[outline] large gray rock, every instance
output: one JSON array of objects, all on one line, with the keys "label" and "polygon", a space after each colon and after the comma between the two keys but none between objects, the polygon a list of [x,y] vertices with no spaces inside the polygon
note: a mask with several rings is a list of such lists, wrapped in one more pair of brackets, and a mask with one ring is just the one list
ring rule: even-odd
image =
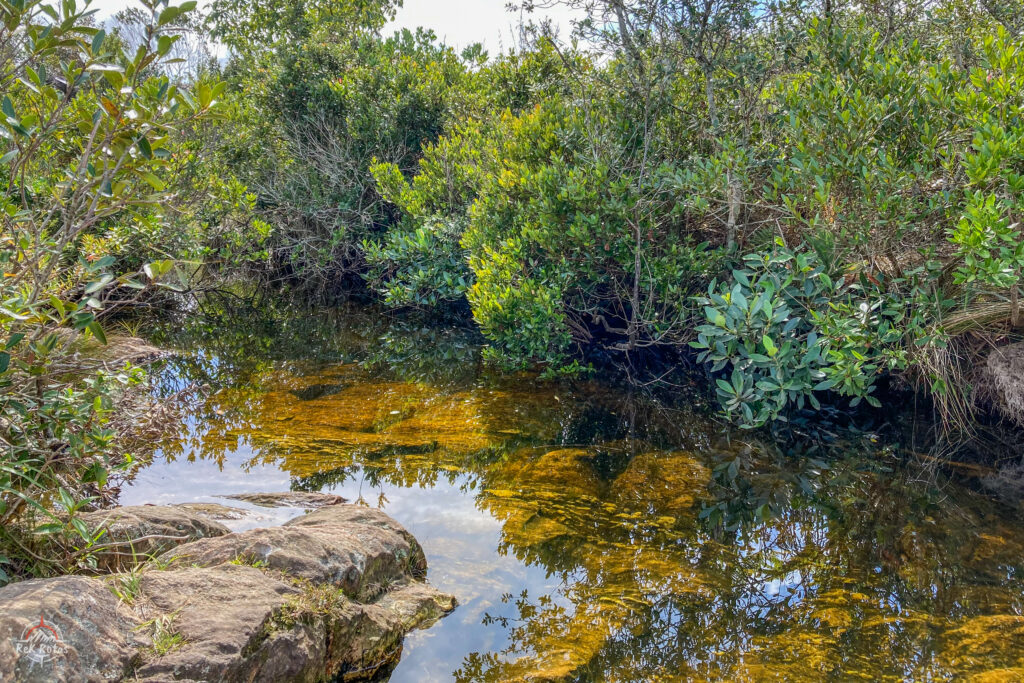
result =
[{"label": "large gray rock", "polygon": [[81,514],[79,518],[94,532],[102,528],[106,528],[106,534],[99,542],[101,546],[110,546],[96,554],[99,566],[107,570],[128,569],[175,546],[202,538],[223,536],[231,532],[226,526],[205,516],[179,506],[153,506],[146,505],[114,508]]},{"label": "large gray rock", "polygon": [[145,592],[154,595],[157,611],[170,610],[174,617],[170,627],[181,637],[180,646],[146,662],[133,673],[139,680],[250,681],[296,681],[365,680],[398,661],[404,636],[411,629],[432,623],[455,608],[455,600],[423,584],[409,584],[388,592],[379,602],[365,605],[348,600],[338,591],[278,578],[255,569],[236,565],[155,573],[146,579]]},{"label": "large gray rock", "polygon": [[[404,636],[409,630],[433,623],[456,607],[456,599],[418,581],[425,573],[426,563],[422,548],[400,524],[378,510],[350,505],[332,505],[274,528],[256,529],[178,546],[160,558],[170,566],[191,567],[145,578],[143,592],[159,594],[157,609],[179,609],[175,622],[186,645],[139,669],[138,676],[198,680],[280,681],[365,680],[398,661]],[[239,594],[255,596],[238,605],[232,602]],[[192,576],[175,589],[176,574]]]},{"label": "large gray rock", "polygon": [[231,562],[241,562],[282,571],[317,584],[332,584],[354,599],[369,600],[382,593],[389,586],[424,574],[426,563],[422,548],[403,527],[378,510],[348,505],[333,505],[288,522],[282,527],[255,529],[216,538],[203,539],[179,546],[161,556],[161,562],[208,567]]},{"label": "large gray rock", "polygon": [[[18,583],[0,590],[0,680],[29,681],[297,681],[370,680],[399,660],[404,635],[413,628],[426,627],[455,608],[456,600],[419,581],[427,568],[421,547],[403,527],[379,511],[347,505],[331,505],[280,527],[205,538],[174,548],[162,557],[168,561],[137,568],[134,574],[101,578],[67,577]],[[53,653],[40,665],[17,648],[26,630],[38,622],[40,613],[57,634],[44,630],[33,649]],[[171,520],[174,510],[144,507],[145,520]],[[110,587],[130,588],[127,605],[117,600]],[[132,510],[115,518],[140,517]]]},{"label": "large gray rock", "polygon": [[[135,618],[120,604],[103,579],[69,576],[52,579],[31,580],[9,585],[0,590],[0,680],[33,682],[72,681],[103,681],[120,680],[128,671],[137,655],[134,639]],[[33,627],[38,627],[31,633],[25,633]]]},{"label": "large gray rock", "polygon": [[154,678],[198,680],[252,680],[251,674],[259,670],[259,663],[252,658],[267,622],[284,606],[287,598],[300,595],[300,590],[251,567],[228,564],[212,568],[190,568],[173,571],[146,572],[142,577],[141,590],[147,602],[143,607],[147,621],[165,619],[160,627],[165,637],[176,634],[180,639],[165,652],[153,642],[156,626],[147,634],[151,654],[135,673],[139,678]]}]

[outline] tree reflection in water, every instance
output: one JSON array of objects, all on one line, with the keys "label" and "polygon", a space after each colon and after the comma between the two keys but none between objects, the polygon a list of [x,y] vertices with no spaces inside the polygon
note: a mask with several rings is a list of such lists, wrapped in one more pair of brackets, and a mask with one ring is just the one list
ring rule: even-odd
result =
[{"label": "tree reflection in water", "polygon": [[[557,587],[550,593],[505,595],[510,612],[485,619],[484,627],[507,632],[504,651],[474,653],[453,673],[459,681],[724,679],[753,680],[1024,678],[1024,528],[1008,513],[972,491],[938,477],[918,482],[887,453],[850,443],[825,455],[730,439],[696,410],[675,409],[591,382],[539,383],[532,378],[480,379],[471,340],[453,355],[452,333],[429,328],[386,332],[352,316],[330,339],[328,359],[290,360],[309,351],[273,353],[274,345],[216,346],[204,339],[194,357],[175,361],[167,374],[178,382],[200,380],[222,387],[196,406],[183,438],[164,447],[168,456],[220,460],[244,444],[254,454],[248,466],[271,464],[289,473],[296,488],[314,490],[360,476],[369,488],[456,485],[502,525],[499,552],[544,569]],[[401,354],[418,345],[424,355],[407,375],[387,360],[387,333],[401,340]],[[437,346],[447,349],[439,361],[429,360]],[[473,368],[469,373],[450,370],[458,362]],[[373,356],[389,373],[367,366]]]}]

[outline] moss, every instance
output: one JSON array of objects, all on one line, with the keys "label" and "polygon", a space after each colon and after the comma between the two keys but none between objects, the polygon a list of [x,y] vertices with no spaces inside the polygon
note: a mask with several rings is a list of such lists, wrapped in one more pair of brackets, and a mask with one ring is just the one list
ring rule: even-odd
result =
[{"label": "moss", "polygon": [[287,629],[299,624],[309,624],[313,619],[327,617],[335,613],[350,602],[343,592],[332,585],[316,585],[306,580],[292,577],[291,583],[299,588],[299,593],[289,597],[284,604],[271,619],[272,629]]},{"label": "moss", "polygon": [[239,555],[229,561],[228,564],[243,566],[248,566],[259,569],[265,569],[269,566],[265,559],[261,559],[253,555]]}]

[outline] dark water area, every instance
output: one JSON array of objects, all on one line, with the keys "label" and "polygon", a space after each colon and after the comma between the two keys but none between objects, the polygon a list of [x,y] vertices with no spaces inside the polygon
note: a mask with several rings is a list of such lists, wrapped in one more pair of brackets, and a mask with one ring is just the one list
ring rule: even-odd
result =
[{"label": "dark water area", "polygon": [[1015,509],[999,504],[952,475],[909,462],[871,433],[837,440],[824,450],[816,443],[777,443],[724,428],[709,411],[699,393],[680,389],[671,403],[592,380],[552,383],[527,374],[502,378],[481,367],[477,342],[459,330],[391,321],[373,309],[346,308],[315,316],[295,312],[171,323],[152,333],[156,341],[181,353],[159,371],[160,391],[170,392],[196,382],[211,388],[188,409],[184,426],[122,492],[122,504],[217,501],[225,494],[293,489],[331,492],[387,512],[412,531],[427,552],[430,583],[459,597],[460,608],[430,629],[411,633],[391,681],[924,680],[1024,680],[1024,524]]}]

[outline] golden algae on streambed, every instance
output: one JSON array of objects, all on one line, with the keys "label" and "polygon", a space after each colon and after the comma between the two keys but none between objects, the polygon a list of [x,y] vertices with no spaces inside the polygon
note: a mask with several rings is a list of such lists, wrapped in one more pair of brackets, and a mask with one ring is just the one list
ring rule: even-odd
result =
[{"label": "golden algae on streambed", "polygon": [[[423,542],[431,563],[431,581],[463,598],[460,611],[421,636],[412,636],[392,680],[504,681],[509,680],[1016,680],[1024,670],[1024,527],[1011,511],[936,474],[927,481],[882,455],[858,453],[823,463],[800,455],[780,456],[741,435],[724,441],[719,427],[693,411],[669,411],[594,383],[546,384],[530,378],[450,382],[408,381],[370,372],[355,364],[273,363],[241,375],[198,405],[182,438],[164,448],[167,466],[212,460],[224,472],[278,471],[296,488],[335,490],[392,512]],[[183,468],[175,471],[184,497],[201,484]],[[719,506],[728,513],[722,522],[709,521],[707,511]],[[145,471],[135,489],[145,494]],[[213,494],[218,482],[200,482]]]}]

